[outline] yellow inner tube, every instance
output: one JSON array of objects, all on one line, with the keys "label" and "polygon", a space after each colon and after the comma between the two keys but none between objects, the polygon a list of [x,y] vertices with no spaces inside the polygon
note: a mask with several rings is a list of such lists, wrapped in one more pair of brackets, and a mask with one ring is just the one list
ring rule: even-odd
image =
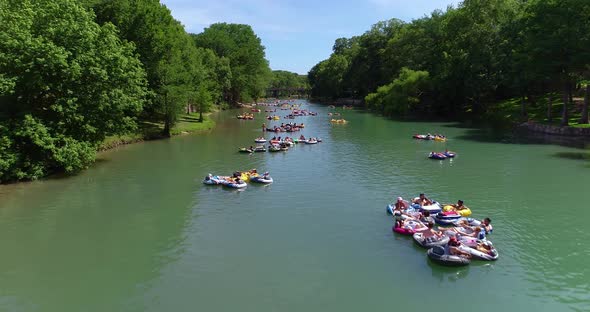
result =
[{"label": "yellow inner tube", "polygon": [[443,211],[447,212],[450,211],[455,211],[460,215],[463,217],[467,217],[471,215],[472,213],[473,212],[469,209],[471,208],[465,207],[464,209],[458,210],[454,207],[450,205],[446,205],[443,207]]}]

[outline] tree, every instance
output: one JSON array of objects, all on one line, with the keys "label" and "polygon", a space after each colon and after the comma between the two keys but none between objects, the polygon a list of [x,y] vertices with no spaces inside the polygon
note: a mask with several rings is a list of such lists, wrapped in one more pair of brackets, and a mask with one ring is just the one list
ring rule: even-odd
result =
[{"label": "tree", "polygon": [[251,27],[247,25],[238,24],[216,23],[205,29],[203,33],[194,36],[196,44],[199,47],[210,49],[219,57],[228,59],[231,70],[231,83],[229,91],[226,98],[234,105],[241,101],[249,101],[257,98],[262,95],[270,80],[271,74],[268,62],[265,58],[265,49],[260,40],[253,31]]},{"label": "tree", "polygon": [[399,117],[405,117],[410,112],[416,109],[416,105],[420,102],[420,97],[422,96],[423,88],[427,86],[429,73],[424,71],[416,71],[406,68],[402,68],[398,77],[389,84],[379,87],[376,92],[366,96],[365,101],[368,107],[372,109],[383,113],[388,116],[396,115]]},{"label": "tree", "polygon": [[527,8],[526,24],[527,38],[534,64],[553,77],[559,80],[562,86],[563,109],[560,126],[567,126],[569,122],[568,105],[569,107],[573,86],[584,70],[590,56],[590,24],[586,22],[590,19],[590,3],[584,0],[532,0]]},{"label": "tree", "polygon": [[203,113],[208,111],[210,108],[212,101],[211,95],[209,91],[204,84],[199,87],[199,88],[196,95],[196,101],[199,108],[199,122],[203,122]]},{"label": "tree", "polygon": [[88,0],[90,5],[97,14],[97,20],[101,23],[114,23],[120,30],[121,37],[136,44],[141,62],[146,70],[150,91],[153,96],[149,105],[145,107],[143,118],[148,119],[153,119],[164,122],[163,135],[170,136],[170,130],[175,124],[182,109],[188,102],[191,92],[195,92],[201,82],[206,76],[206,71],[203,64],[203,54],[197,50],[192,39],[179,22],[173,18],[169,9],[156,0]]},{"label": "tree", "polygon": [[134,53],[133,45],[120,41],[114,26],[107,23],[101,27],[94,22],[94,16],[73,0],[52,1],[48,0],[24,1],[9,0],[0,3],[0,18],[3,22],[3,30],[0,35],[0,117],[0,182],[25,179],[35,179],[55,171],[75,172],[88,166],[94,159],[96,148],[106,135],[121,134],[134,130],[136,116],[142,109],[147,94],[145,73]]}]

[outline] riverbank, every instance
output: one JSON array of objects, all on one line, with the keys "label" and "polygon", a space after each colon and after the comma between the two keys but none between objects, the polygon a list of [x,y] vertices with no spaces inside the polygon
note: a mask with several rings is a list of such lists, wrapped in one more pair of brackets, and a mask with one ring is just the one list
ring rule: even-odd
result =
[{"label": "riverbank", "polygon": [[[99,152],[115,148],[119,146],[152,140],[163,139],[170,138],[161,134],[164,127],[163,123],[149,122],[142,122],[139,126],[137,133],[130,134],[119,136],[113,136],[107,137],[98,149]],[[175,126],[171,130],[171,136],[203,132],[212,130],[216,124],[210,117],[210,113],[203,116],[203,122],[198,122],[199,116],[198,112],[179,116],[179,120]]]}]

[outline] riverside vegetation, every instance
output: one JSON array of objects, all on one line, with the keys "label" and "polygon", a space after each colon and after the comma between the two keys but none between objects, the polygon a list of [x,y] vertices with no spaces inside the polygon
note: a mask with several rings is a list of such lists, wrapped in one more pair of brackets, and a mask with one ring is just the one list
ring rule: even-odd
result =
[{"label": "riverside vegetation", "polygon": [[257,99],[271,83],[284,80],[285,73],[271,72],[260,40],[249,25],[219,23],[212,25],[199,34],[188,34],[165,6],[156,0],[9,0],[0,2],[0,20],[3,26],[0,32],[0,182],[36,179],[55,172],[76,172],[92,164],[97,150],[124,142],[157,137],[167,137],[176,133],[212,128],[213,124],[203,113]]},{"label": "riverside vegetation", "polygon": [[[516,122],[530,120],[563,126],[588,124],[588,98],[590,86],[586,81],[590,76],[590,2],[583,0],[464,0],[456,8],[450,7],[445,11],[438,10],[427,16],[407,23],[396,19],[380,22],[362,35],[336,40],[330,57],[314,66],[309,73],[312,96],[319,98],[335,98],[350,97],[364,100],[367,107],[386,116],[422,118],[439,117],[450,119],[490,120]],[[585,93],[585,100],[575,95]]]}]

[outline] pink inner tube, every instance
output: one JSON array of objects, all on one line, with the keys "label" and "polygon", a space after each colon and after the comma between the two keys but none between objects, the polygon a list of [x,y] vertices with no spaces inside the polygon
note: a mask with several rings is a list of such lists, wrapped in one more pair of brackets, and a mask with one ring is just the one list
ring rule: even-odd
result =
[{"label": "pink inner tube", "polygon": [[393,232],[394,232],[405,235],[412,235],[416,232],[413,230],[402,228],[398,228],[394,227],[392,228]]}]

